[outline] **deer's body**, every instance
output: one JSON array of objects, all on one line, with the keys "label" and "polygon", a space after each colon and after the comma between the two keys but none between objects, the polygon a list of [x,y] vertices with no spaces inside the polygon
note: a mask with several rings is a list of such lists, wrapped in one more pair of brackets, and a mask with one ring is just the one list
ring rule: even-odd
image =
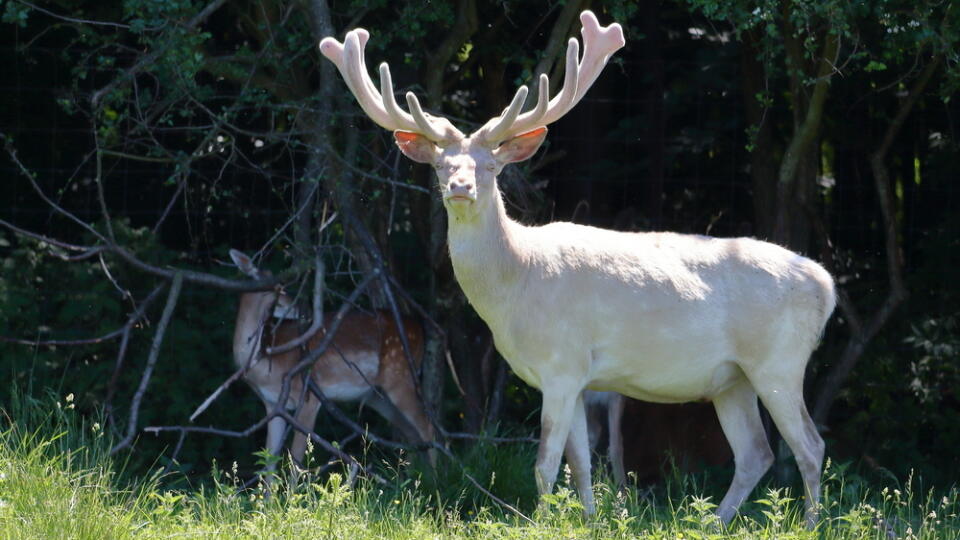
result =
[{"label": "deer's body", "polygon": [[[793,327],[804,348],[812,350],[833,307],[832,279],[819,265],[780,247],[748,238],[724,239],[669,233],[624,233],[562,222],[531,228],[508,219],[498,198],[494,209],[471,224],[450,219],[449,242],[454,271],[468,299],[492,331],[498,350],[525,382],[541,389],[544,381],[566,376],[590,389],[615,391],[645,401],[671,403],[713,399],[741,379],[744,371],[768,371],[783,361],[769,356],[781,336],[788,339]],[[578,358],[558,358],[552,352],[577,351]],[[502,300],[523,298],[523,302]]]},{"label": "deer's body", "polygon": [[748,238],[724,239],[668,233],[623,233],[563,222],[530,228],[508,218],[495,180],[505,165],[531,158],[545,138],[548,125],[566,114],[583,96],[614,52],[625,44],[621,26],[615,23],[603,28],[591,12],[581,13],[584,48],[581,59],[577,39],[568,42],[564,88],[551,100],[547,76],[540,76],[537,105],[520,114],[528,91],[522,86],[504,112],[467,137],[445,119],[424,114],[414,94],[407,93],[408,113],[396,104],[388,65],[380,65],[380,91],[368,75],[362,53],[370,34],[360,28],[347,33],[343,43],[325,37],[320,50],[336,65],[364,111],[379,125],[394,132],[396,144],[408,158],[434,166],[448,219],[448,242],[455,275],[470,302],[490,328],[498,350],[522,379],[542,391],[541,439],[535,472],[540,493],[551,492],[564,449],[587,514],[594,512],[586,418],[582,394],[587,389],[616,391],[639,399],[659,402],[712,401],[735,456],[737,472],[717,511],[727,523],[773,461],[758,409],[759,396],[796,457],[805,484],[809,522],[815,522],[824,445],[805,408],[802,389],[805,366],[835,305],[833,280],[818,264],[780,247]]},{"label": "deer's body", "polygon": [[[402,347],[399,328],[391,314],[377,311],[372,314],[352,311],[345,316],[327,349],[312,366],[310,377],[326,398],[338,402],[367,401],[411,441],[429,441],[434,439],[434,431],[418,397],[409,361]],[[300,349],[268,355],[267,348],[280,346],[297,338],[302,333],[298,321],[279,318],[289,313],[290,300],[281,293],[271,291],[241,294],[233,341],[234,361],[238,368],[246,368],[244,378],[262,400],[268,412],[273,409],[280,395],[284,377],[301,359]],[[298,411],[297,421],[309,430],[313,428],[321,403],[310,391],[303,392],[303,380],[294,376],[285,408]],[[421,362],[424,339],[422,327],[414,318],[404,317],[402,321],[415,366]],[[268,423],[267,448],[273,455],[280,455],[286,426],[283,418],[275,417]],[[291,447],[291,455],[297,463],[303,459],[307,438],[296,430]],[[231,251],[231,257],[245,273],[256,277],[257,270],[242,253]],[[307,350],[315,350],[325,336],[326,328],[322,328],[303,345]]]},{"label": "deer's body", "polygon": [[[376,388],[390,388],[405,375],[410,378],[408,362],[402,350],[396,325],[391,315],[380,311],[370,314],[352,311],[345,316],[329,349],[314,365],[310,375],[328,398],[340,402],[358,401],[371,397]],[[261,339],[249,340],[243,331],[236,331],[234,338],[235,362],[238,368],[246,365],[252,350],[258,348],[256,360],[245,373],[244,378],[265,402],[275,403],[280,394],[282,379],[276,373],[285,374],[300,361],[300,352],[296,350],[266,357],[264,347],[275,347],[291,341],[300,335],[301,329],[296,321],[285,320],[265,324]],[[263,301],[272,302],[271,293],[265,293],[265,297],[257,299],[257,293],[242,294],[236,329],[256,327],[258,322],[253,318],[257,311],[248,307]],[[403,319],[407,338],[418,364],[422,355],[423,337],[419,322],[409,317]],[[294,408],[302,387],[302,380],[293,379],[287,408]],[[306,345],[308,350],[315,349],[325,334],[325,328],[309,339]]]}]

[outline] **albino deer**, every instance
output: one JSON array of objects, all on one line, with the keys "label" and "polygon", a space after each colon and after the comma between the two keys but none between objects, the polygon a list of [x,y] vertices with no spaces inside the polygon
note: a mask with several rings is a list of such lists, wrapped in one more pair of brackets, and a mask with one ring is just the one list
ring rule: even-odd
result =
[{"label": "albino deer", "polygon": [[531,158],[547,135],[546,126],[568,113],[593,83],[612,54],[625,44],[619,24],[601,27],[591,11],[581,13],[584,54],[580,60],[576,38],[568,42],[564,88],[551,100],[547,76],[540,76],[538,101],[532,110],[520,114],[528,90],[522,86],[504,112],[467,137],[446,119],[425,114],[414,94],[407,92],[408,114],[395,102],[389,68],[381,63],[379,91],[366,70],[363,50],[370,34],[361,28],[348,32],[342,44],[329,36],[320,43],[321,52],[334,63],[368,117],[392,132],[401,151],[409,158],[435,167],[448,220],[448,244],[455,275],[469,301],[492,331],[497,348],[520,378],[542,391],[541,436],[535,474],[540,494],[552,492],[563,448],[587,514],[594,513],[587,428],[582,393],[586,389],[614,391],[637,399],[666,403],[712,400],[736,459],[735,477],[717,512],[727,523],[774,460],[758,412],[758,395],[794,453],[804,480],[810,523],[816,519],[824,445],[806,410],[802,393],[805,366],[835,305],[833,279],[819,264],[778,246],[748,238],[723,239],[670,233],[622,233],[569,223],[525,226],[508,217],[495,179],[506,164]]},{"label": "albino deer", "polygon": [[[335,401],[366,401],[410,440],[424,442],[434,440],[434,431],[417,394],[409,364],[403,350],[397,326],[392,316],[382,312],[371,315],[353,311],[344,318],[328,348],[313,365],[310,375],[327,399]],[[234,360],[238,368],[247,367],[244,377],[262,400],[268,412],[274,407],[281,391],[284,375],[300,361],[299,350],[267,356],[266,347],[282,345],[298,337],[300,330],[296,321],[282,319],[296,316],[291,299],[281,292],[269,291],[241,294],[233,341]],[[275,417],[268,422],[266,448],[274,455],[280,455],[287,422],[282,417]],[[421,325],[412,318],[404,318],[403,323],[409,346],[418,365],[422,357],[423,333]],[[307,393],[295,418],[305,428],[313,428],[321,403],[311,392]],[[260,280],[263,274],[244,253],[231,249],[230,257],[244,274]],[[297,463],[301,463],[306,449],[306,435],[295,430],[290,453]],[[296,376],[291,382],[291,388],[286,407],[294,410],[303,392],[303,381]],[[326,331],[320,330],[305,344],[308,349],[315,349]]]}]

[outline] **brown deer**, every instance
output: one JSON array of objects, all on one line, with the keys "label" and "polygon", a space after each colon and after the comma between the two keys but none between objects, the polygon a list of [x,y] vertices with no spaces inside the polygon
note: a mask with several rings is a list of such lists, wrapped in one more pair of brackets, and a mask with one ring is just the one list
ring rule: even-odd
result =
[{"label": "brown deer", "polygon": [[[384,311],[371,314],[352,311],[345,316],[327,349],[313,365],[310,376],[328,399],[339,402],[364,401],[368,403],[411,441],[426,442],[434,440],[434,430],[418,396],[408,360],[403,350],[398,329],[393,317]],[[280,346],[295,339],[300,335],[292,300],[282,292],[267,291],[241,294],[235,327],[233,347],[234,360],[238,368],[245,368],[244,378],[262,400],[268,412],[274,407],[280,394],[284,375],[300,361],[298,349],[271,355],[267,355],[266,348]],[[321,403],[310,391],[303,393],[303,380],[294,377],[286,406],[290,410],[296,409],[301,395],[306,395],[296,416],[297,422],[307,429],[313,428]],[[423,327],[414,318],[404,317],[403,324],[416,365],[422,360]],[[287,422],[279,416],[268,421],[266,447],[272,455],[280,455]],[[254,265],[248,256],[236,250],[230,250],[231,259],[244,274],[259,280],[265,274]],[[306,448],[306,435],[295,430],[290,452],[294,461],[301,464]],[[308,350],[315,349],[326,331],[321,329],[304,344]]]},{"label": "brown deer", "polygon": [[370,33],[360,28],[347,33],[342,44],[330,36],[320,42],[321,52],[336,65],[361,107],[374,122],[393,132],[398,147],[408,158],[434,167],[448,219],[448,246],[456,278],[470,303],[492,331],[497,349],[520,378],[542,391],[541,437],[535,472],[539,493],[551,493],[564,450],[586,513],[594,513],[589,445],[582,393],[585,389],[611,391],[646,401],[672,403],[711,400],[735,456],[735,478],[717,510],[723,522],[728,522],[774,460],[757,409],[759,396],[795,456],[805,485],[808,523],[816,522],[824,444],[806,409],[802,394],[805,367],[835,306],[834,280],[819,264],[779,246],[749,238],[724,239],[669,233],[624,233],[569,223],[526,226],[509,218],[495,179],[507,164],[529,159],[544,141],[548,126],[576,105],[601,72],[610,56],[625,44],[621,25],[601,26],[591,11],[581,13],[584,52],[581,60],[577,39],[569,40],[563,89],[550,100],[548,77],[541,75],[535,108],[521,114],[528,90],[521,86],[504,112],[467,137],[444,118],[424,114],[414,93],[406,93],[409,114],[396,104],[388,65],[380,64],[380,89],[374,85],[366,69],[363,52]]}]

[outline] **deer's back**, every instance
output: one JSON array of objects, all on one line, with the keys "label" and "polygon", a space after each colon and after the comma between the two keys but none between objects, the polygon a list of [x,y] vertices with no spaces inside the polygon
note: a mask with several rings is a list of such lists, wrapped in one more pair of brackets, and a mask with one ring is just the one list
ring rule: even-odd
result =
[{"label": "deer's back", "polygon": [[834,305],[832,277],[816,263],[778,246],[748,238],[725,239],[669,233],[623,233],[563,223],[525,230],[527,269],[513,298],[523,299],[485,313],[499,349],[525,381],[538,387],[543,373],[570,371],[570,377],[587,376],[592,389],[616,391],[651,401],[702,399],[726,387],[747,364],[766,361],[768,352],[781,344],[784,336],[796,340],[798,349],[812,350]]}]

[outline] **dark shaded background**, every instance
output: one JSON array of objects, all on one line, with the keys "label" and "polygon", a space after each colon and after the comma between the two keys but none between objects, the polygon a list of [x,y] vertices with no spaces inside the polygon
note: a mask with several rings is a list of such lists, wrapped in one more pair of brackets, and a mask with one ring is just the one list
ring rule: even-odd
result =
[{"label": "dark shaded background", "polygon": [[[95,186],[94,131],[102,147],[140,156],[160,147],[181,158],[211,125],[194,102],[214,110],[243,101],[232,117],[223,151],[180,170],[171,162],[128,159],[116,153],[102,156],[105,199],[120,239],[146,261],[238,277],[225,262],[228,248],[257,250],[289,219],[310,162],[309,135],[288,104],[315,111],[321,62],[303,22],[291,16],[276,31],[297,54],[274,62],[274,80],[295,89],[270,91],[241,84],[213,68],[183,71],[193,86],[171,101],[170,120],[138,132],[130,110],[110,102],[92,111],[88,96],[171,36],[140,37],[129,31],[75,24],[33,10],[23,23],[6,16],[0,43],[0,133],[50,197],[82,219],[104,228]],[[721,236],[767,236],[758,223],[745,101],[743,58],[752,53],[724,21],[708,20],[685,4],[649,1],[639,5],[594,2],[603,24],[624,12],[627,44],[574,111],[550,128],[549,143],[532,162],[500,179],[514,217],[529,223],[566,220],[623,230],[665,230]],[[909,298],[870,344],[822,426],[831,457],[861,464],[865,470],[906,475],[912,468],[943,479],[956,479],[960,433],[957,403],[957,232],[958,105],[937,92],[938,74],[907,120],[889,155]],[[902,96],[894,84],[915,74],[910,56],[881,73],[863,70],[864,58],[833,78],[819,134],[813,209],[830,236],[838,282],[867,314],[881,302],[888,286],[882,220],[868,160]],[[67,263],[8,229],[0,230],[0,335],[27,339],[88,337],[118,327],[130,308],[95,260]],[[185,288],[141,413],[147,424],[179,424],[232,370],[230,343],[236,294],[197,286]],[[545,45],[558,5],[544,15],[527,2],[479,2],[475,52],[482,60],[461,62],[461,76],[448,75],[443,109],[462,125],[476,125],[501,109]],[[324,171],[351,185],[351,202],[377,238],[401,284],[422,303],[430,304],[432,280],[450,283],[448,264],[429,256],[429,195],[370,180],[334,166]],[[451,352],[469,395],[461,399],[447,376],[440,414],[449,430],[476,431],[494,426],[522,433],[536,425],[539,396],[514,378],[506,378],[503,408],[491,416],[489,407],[498,359],[482,360],[490,339],[485,328],[457,293],[451,293]],[[80,348],[0,344],[0,405],[8,393],[76,393],[80,410],[92,414],[104,406],[116,354],[115,342]],[[389,59],[397,86],[423,91],[423,51],[435,46],[454,14],[347,1],[331,8],[339,36],[351,20],[373,31],[367,65]],[[364,118],[337,77],[331,145],[346,154],[352,132],[358,167],[401,183],[429,185],[428,172],[401,159],[386,135]],[[91,242],[88,234],[50,210],[6,153],[1,161],[0,218],[19,227],[71,242]],[[705,422],[693,428],[662,419],[674,414],[635,406],[627,418],[628,462],[649,462],[630,453],[631,446],[649,452],[652,440],[679,441],[678,428],[704,435],[664,445],[702,462],[716,453],[709,414],[689,413]],[[347,232],[337,223],[322,238],[328,263],[328,310],[337,307],[364,266]],[[203,26],[207,58],[257,41],[243,20],[258,3],[237,3],[219,9]],[[260,435],[254,441],[191,436],[178,459],[183,470],[206,470],[211,457],[240,460],[249,469]],[[240,429],[261,417],[260,405],[248,388],[236,384],[204,416],[203,423]],[[112,404],[121,429],[152,335],[149,327],[136,334]],[[841,314],[835,316],[808,371],[808,395],[814,395],[849,337]],[[772,102],[766,112],[772,153],[781,154],[792,122],[783,81],[771,75]],[[101,20],[134,20],[138,2],[124,8],[65,1],[48,3],[50,11]],[[160,68],[134,77],[138,93],[157,101],[180,82]],[[111,276],[141,299],[156,278],[110,259]],[[175,439],[150,437],[139,441],[135,468],[163,463]],[[296,239],[284,234],[269,248],[264,265],[279,270],[297,261]],[[857,29],[863,51],[875,49],[884,36],[866,23]],[[814,232],[793,247],[818,260],[823,252]],[[189,179],[157,231],[151,232],[183,178]],[[343,435],[345,428],[322,418],[316,431]],[[167,12],[152,15],[173,25],[186,19]],[[424,33],[406,39],[402,33],[416,24]],[[284,70],[297,70],[301,81],[288,82]],[[201,8],[185,1],[181,8],[186,15]],[[325,184],[321,201],[335,199]],[[312,91],[297,95],[294,82]]]}]

